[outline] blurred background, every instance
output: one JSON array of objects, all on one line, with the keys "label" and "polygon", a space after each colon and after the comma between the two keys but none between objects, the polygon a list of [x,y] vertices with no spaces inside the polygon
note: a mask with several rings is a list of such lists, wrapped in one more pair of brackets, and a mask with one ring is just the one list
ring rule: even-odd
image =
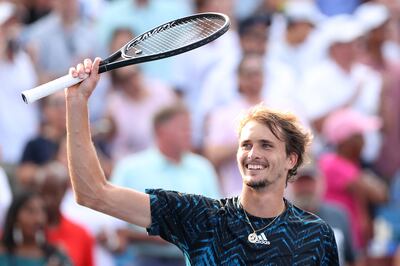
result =
[{"label": "blurred background", "polygon": [[309,163],[298,171],[298,179],[287,186],[286,197],[298,206],[319,215],[333,227],[338,245],[341,265],[400,265],[400,0],[151,0],[0,0],[0,236],[0,265],[184,265],[182,254],[158,237],[148,237],[144,230],[76,204],[69,183],[65,142],[65,105],[63,92],[56,93],[28,106],[21,99],[20,92],[66,74],[69,68],[86,58],[106,57],[135,36],[170,20],[195,13],[214,11],[227,14],[231,20],[231,29],[217,40],[203,47],[175,57],[128,67],[102,74],[100,82],[90,101],[91,133],[105,173],[112,183],[141,190],[158,187],[217,197],[231,197],[240,194],[242,182],[236,163],[237,136],[236,123],[243,111],[256,104],[295,113],[307,129],[314,133],[314,141],[308,152]]}]

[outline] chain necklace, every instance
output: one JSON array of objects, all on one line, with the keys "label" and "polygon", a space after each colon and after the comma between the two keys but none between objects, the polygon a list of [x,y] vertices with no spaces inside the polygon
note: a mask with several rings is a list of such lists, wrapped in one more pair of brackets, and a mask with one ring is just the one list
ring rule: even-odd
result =
[{"label": "chain necklace", "polygon": [[248,241],[251,243],[256,244],[261,244],[270,245],[270,242],[266,237],[264,233],[263,233],[259,235],[256,233],[265,229],[275,222],[276,219],[281,216],[284,211],[273,219],[272,221],[265,226],[261,228],[256,230],[253,226],[246,212],[240,202],[240,196],[238,199],[239,203],[243,210],[246,220],[246,221],[250,226],[253,231],[253,232],[248,235]]}]

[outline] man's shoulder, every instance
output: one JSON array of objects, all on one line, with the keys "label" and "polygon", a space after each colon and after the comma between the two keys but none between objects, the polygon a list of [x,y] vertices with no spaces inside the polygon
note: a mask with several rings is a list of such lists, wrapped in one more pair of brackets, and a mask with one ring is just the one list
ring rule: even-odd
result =
[{"label": "man's shoulder", "polygon": [[151,163],[154,164],[154,160],[158,158],[159,158],[159,154],[155,148],[151,147],[150,148],[140,151],[133,153],[121,159],[118,164],[121,167],[135,168],[136,167],[143,167],[143,166]]},{"label": "man's shoulder", "polygon": [[210,161],[205,157],[199,154],[191,152],[189,152],[185,154],[185,161],[186,163],[196,165],[200,167],[212,167],[212,165]]},{"label": "man's shoulder", "polygon": [[325,221],[315,214],[304,210],[299,208],[296,206],[290,203],[291,209],[291,214],[289,218],[291,222],[298,224],[305,227],[310,227],[319,228],[322,230],[332,230],[330,226]]},{"label": "man's shoulder", "polygon": [[211,208],[217,208],[226,207],[231,204],[231,199],[214,199],[203,195],[197,194],[187,193],[170,190],[163,189],[159,188],[150,188],[145,190],[145,193],[150,195],[150,199],[154,201],[157,197],[157,201],[166,201],[171,204],[175,204],[178,202],[185,202],[188,204],[194,203],[194,205],[206,205]]}]

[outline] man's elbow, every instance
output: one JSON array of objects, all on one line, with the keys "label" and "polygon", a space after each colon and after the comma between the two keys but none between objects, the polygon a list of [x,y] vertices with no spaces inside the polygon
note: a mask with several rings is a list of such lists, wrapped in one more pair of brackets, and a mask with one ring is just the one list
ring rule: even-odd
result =
[{"label": "man's elbow", "polygon": [[85,207],[96,210],[99,208],[99,204],[101,199],[100,193],[81,193],[77,191],[76,190],[74,194],[75,196],[75,200],[77,203],[78,204]]}]

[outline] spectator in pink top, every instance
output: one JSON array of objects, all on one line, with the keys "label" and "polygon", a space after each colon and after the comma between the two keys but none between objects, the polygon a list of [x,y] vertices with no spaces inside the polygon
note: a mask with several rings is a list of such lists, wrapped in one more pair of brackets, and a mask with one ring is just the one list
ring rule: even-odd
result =
[{"label": "spectator in pink top", "polygon": [[[131,66],[124,68],[116,69],[111,72],[112,89],[105,102],[106,110],[106,116],[111,122],[112,127],[110,136],[111,140],[109,153],[114,161],[121,159],[127,155],[143,150],[153,145],[152,126],[151,122],[154,114],[161,108],[174,103],[177,99],[174,91],[170,87],[159,81],[150,78],[144,74],[139,66]],[[120,44],[128,42],[133,37],[133,33],[124,28],[115,30],[111,47],[120,47]]]},{"label": "spectator in pink top", "polygon": [[326,186],[325,199],[329,202],[337,204],[344,208],[348,213],[355,243],[355,247],[360,251],[364,248],[368,237],[370,235],[371,217],[368,212],[367,207],[371,204],[377,204],[385,201],[387,197],[387,189],[383,182],[376,176],[361,167],[360,155],[364,144],[364,139],[363,134],[380,128],[381,122],[377,117],[365,116],[351,109],[341,109],[331,114],[326,120],[323,125],[322,132],[324,136],[334,148],[335,152],[323,154],[320,158],[319,163],[322,172],[326,179]]}]

